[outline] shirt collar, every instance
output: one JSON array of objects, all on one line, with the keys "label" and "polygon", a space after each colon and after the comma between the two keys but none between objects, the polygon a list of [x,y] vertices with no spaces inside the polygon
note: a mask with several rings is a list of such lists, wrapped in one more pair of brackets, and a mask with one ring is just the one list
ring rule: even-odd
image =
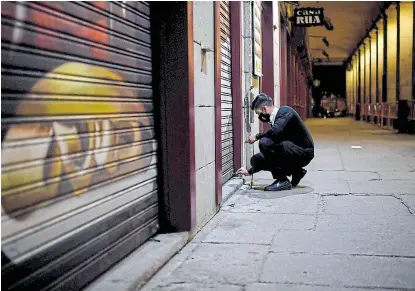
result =
[{"label": "shirt collar", "polygon": [[275,119],[279,110],[279,108],[278,107],[274,107],[273,111],[270,117],[270,124],[273,125],[275,121]]}]

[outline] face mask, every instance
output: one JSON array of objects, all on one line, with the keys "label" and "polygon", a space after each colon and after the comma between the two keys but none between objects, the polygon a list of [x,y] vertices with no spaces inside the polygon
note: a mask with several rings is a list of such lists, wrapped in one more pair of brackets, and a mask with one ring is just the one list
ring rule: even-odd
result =
[{"label": "face mask", "polygon": [[263,122],[270,122],[270,114],[268,114],[260,113],[258,117],[259,120]]}]

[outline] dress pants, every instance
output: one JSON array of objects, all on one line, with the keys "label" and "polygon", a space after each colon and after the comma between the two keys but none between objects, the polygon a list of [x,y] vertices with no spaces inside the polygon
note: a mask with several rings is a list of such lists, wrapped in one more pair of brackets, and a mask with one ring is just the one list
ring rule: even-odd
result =
[{"label": "dress pants", "polygon": [[310,148],[302,148],[290,141],[283,141],[279,143],[275,143],[272,139],[265,137],[260,139],[259,144],[260,153],[255,154],[251,159],[251,165],[255,173],[256,172],[264,170],[272,173],[274,179],[282,181],[286,180],[288,176],[300,172],[302,168],[309,164],[314,156],[314,149]]}]

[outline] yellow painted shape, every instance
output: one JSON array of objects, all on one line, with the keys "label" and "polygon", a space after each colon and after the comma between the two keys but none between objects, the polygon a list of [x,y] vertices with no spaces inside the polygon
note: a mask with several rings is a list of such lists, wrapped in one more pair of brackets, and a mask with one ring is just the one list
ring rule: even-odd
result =
[{"label": "yellow painted shape", "polygon": [[[121,76],[105,68],[79,63],[67,63],[60,66],[48,73],[33,86],[28,94],[29,98],[34,94],[53,94],[53,99],[38,101],[33,99],[25,99],[17,108],[16,115],[50,115],[81,114],[114,114],[127,112],[131,113],[136,112],[143,112],[143,105],[137,103],[117,102],[111,102],[111,99],[98,101],[90,100],[86,97],[84,101],[74,100],[74,95],[84,96],[103,96],[131,98],[138,97],[133,95],[132,91],[127,87],[110,84],[105,84],[105,78],[108,82],[117,81],[122,82],[123,80]],[[98,83],[91,83],[95,79],[100,79]],[[86,82],[85,77],[93,78]],[[60,80],[55,77],[58,73]]]}]

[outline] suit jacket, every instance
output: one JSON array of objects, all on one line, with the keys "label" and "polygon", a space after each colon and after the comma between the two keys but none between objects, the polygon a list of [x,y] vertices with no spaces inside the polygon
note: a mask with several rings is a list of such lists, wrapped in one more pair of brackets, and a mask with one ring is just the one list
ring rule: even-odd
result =
[{"label": "suit jacket", "polygon": [[263,137],[267,137],[271,139],[276,143],[279,143],[283,141],[290,141],[302,148],[307,149],[314,149],[314,145],[313,140],[310,133],[308,129],[301,118],[295,110],[288,106],[283,106],[279,108],[274,123],[270,129],[263,133],[259,133],[257,136],[257,140]]}]

